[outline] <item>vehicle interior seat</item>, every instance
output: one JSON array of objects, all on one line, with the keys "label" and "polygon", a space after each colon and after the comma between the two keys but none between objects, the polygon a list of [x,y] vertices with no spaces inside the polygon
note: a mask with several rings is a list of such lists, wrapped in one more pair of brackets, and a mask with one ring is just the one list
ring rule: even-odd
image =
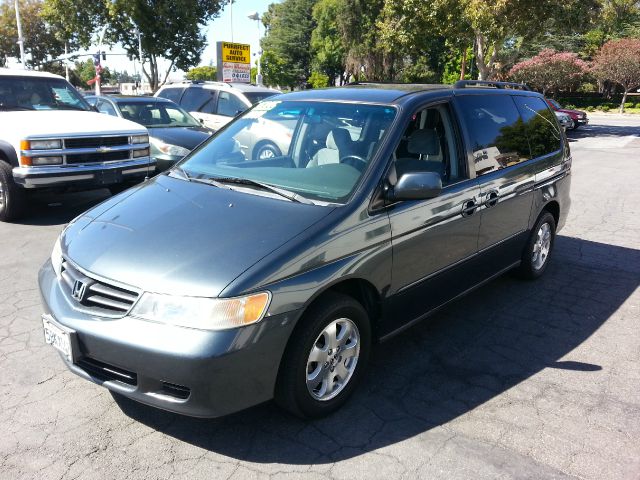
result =
[{"label": "vehicle interior seat", "polygon": [[445,172],[444,164],[442,160],[442,155],[439,137],[435,129],[421,129],[413,131],[408,140],[407,149],[409,154],[419,155],[419,158],[400,158],[396,159],[396,169],[398,176],[408,172],[435,172],[443,176]]},{"label": "vehicle interior seat", "polygon": [[322,165],[340,163],[340,159],[348,155],[353,153],[353,142],[349,133],[346,129],[340,128],[334,128],[328,133],[326,140],[326,147],[317,151],[307,165],[307,168],[314,167]]},{"label": "vehicle interior seat", "polygon": [[151,111],[147,109],[140,109],[138,116],[138,123],[140,123],[143,125],[152,125],[154,122],[153,116]]}]

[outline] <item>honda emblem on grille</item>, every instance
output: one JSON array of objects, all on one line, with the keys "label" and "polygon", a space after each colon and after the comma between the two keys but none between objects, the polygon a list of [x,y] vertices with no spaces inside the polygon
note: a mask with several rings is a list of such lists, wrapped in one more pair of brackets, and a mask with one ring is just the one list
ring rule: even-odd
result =
[{"label": "honda emblem on grille", "polygon": [[79,302],[81,302],[84,298],[86,292],[87,284],[84,282],[80,280],[76,280],[73,285],[72,293],[72,297]]}]

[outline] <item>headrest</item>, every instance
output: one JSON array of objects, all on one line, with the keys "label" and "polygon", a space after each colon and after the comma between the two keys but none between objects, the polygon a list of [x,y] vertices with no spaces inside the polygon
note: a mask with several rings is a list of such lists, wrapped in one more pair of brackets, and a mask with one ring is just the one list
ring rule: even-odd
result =
[{"label": "headrest", "polygon": [[440,153],[439,140],[435,130],[427,129],[422,129],[420,130],[415,130],[409,137],[407,149],[409,153],[427,155],[436,155]]},{"label": "headrest", "polygon": [[326,147],[333,150],[341,150],[349,147],[352,141],[349,133],[347,130],[340,128],[335,128],[327,135],[326,142]]}]

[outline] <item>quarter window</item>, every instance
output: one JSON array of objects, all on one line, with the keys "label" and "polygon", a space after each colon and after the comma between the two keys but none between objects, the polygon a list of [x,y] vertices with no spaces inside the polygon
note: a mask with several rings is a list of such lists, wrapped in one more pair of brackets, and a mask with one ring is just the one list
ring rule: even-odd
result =
[{"label": "quarter window", "polygon": [[173,87],[171,88],[166,88],[162,90],[158,93],[158,96],[168,99],[175,102],[175,103],[179,103],[181,95],[184,89],[180,88]]},{"label": "quarter window", "polygon": [[117,116],[117,114],[115,108],[107,101],[101,100],[98,104],[97,108],[98,108],[99,112],[113,116]]},{"label": "quarter window", "polygon": [[525,126],[510,95],[465,95],[459,97],[462,113],[469,132],[474,161],[476,175],[481,175],[513,165],[531,158]]},{"label": "quarter window", "polygon": [[526,131],[530,144],[532,157],[536,158],[545,155],[558,151],[561,147],[560,139],[561,135],[555,115],[541,98],[537,97],[514,96],[514,100],[526,127]]}]

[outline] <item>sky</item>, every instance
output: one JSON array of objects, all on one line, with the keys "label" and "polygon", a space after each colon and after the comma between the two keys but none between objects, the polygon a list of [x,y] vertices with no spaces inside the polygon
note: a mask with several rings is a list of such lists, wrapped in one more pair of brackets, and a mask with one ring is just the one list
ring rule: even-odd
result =
[{"label": "sky", "polygon": [[[216,62],[216,41],[233,41],[239,43],[247,43],[251,45],[252,63],[255,63],[255,54],[258,50],[258,22],[247,18],[252,13],[256,11],[261,15],[268,9],[268,5],[280,0],[236,0],[231,8],[228,4],[217,18],[207,24],[203,29],[206,35],[208,44],[203,53],[200,65],[208,65]],[[129,61],[126,55],[117,55],[125,52],[121,46],[116,45],[111,50],[107,50],[107,59],[102,64],[112,70],[122,71],[126,69],[129,74],[134,72],[133,62]],[[179,80],[183,78],[183,72],[177,72],[169,76],[170,80]],[[260,21],[260,35],[264,35],[264,27]],[[169,64],[167,61],[166,65],[160,65],[166,70]]]}]

